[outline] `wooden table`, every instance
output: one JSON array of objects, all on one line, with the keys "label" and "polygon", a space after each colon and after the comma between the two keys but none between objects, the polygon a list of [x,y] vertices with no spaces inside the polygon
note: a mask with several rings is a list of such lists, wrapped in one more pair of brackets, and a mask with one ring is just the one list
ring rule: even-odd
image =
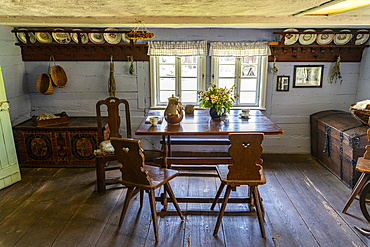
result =
[{"label": "wooden table", "polygon": [[[259,110],[252,110],[248,119],[240,118],[241,110],[233,110],[225,117],[218,119],[211,119],[208,109],[196,109],[193,115],[184,115],[183,119],[179,125],[169,125],[164,119],[164,110],[151,109],[137,129],[135,135],[158,135],[162,136],[162,154],[161,163],[164,167],[171,168],[171,164],[183,165],[190,167],[189,165],[206,165],[229,164],[233,161],[228,157],[172,157],[172,145],[229,145],[228,133],[263,133],[266,135],[279,135],[284,134],[282,130]],[[212,202],[213,197],[209,198],[177,198],[178,202]],[[159,116],[163,118],[162,123],[155,126],[145,122],[151,116]],[[166,205],[167,198],[162,196],[162,204]],[[207,136],[218,136],[221,138],[213,139],[207,138]],[[240,202],[240,200],[234,200],[230,197],[229,202]],[[186,138],[190,136],[199,136],[196,138]],[[174,136],[183,138],[173,138]]]}]

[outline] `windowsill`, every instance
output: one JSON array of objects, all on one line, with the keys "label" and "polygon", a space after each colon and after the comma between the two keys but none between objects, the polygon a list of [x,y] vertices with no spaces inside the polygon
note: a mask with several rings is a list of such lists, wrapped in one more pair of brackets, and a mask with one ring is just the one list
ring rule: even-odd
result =
[{"label": "windowsill", "polygon": [[[231,110],[240,110],[244,109],[257,110],[266,110],[266,108],[256,107],[249,107],[235,106],[237,107],[232,107]],[[164,109],[168,106],[151,106],[150,109]],[[200,108],[196,106],[195,105],[194,109],[206,109],[204,108]]]}]

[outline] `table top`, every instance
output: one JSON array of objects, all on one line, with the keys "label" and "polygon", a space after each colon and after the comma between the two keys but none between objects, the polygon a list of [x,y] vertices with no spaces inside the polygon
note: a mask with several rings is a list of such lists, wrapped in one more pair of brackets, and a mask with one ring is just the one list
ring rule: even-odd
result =
[{"label": "table top", "polygon": [[[283,134],[283,130],[280,128],[268,118],[259,110],[251,110],[249,118],[243,118],[239,116],[242,110],[231,110],[226,117],[222,117],[219,119],[212,119],[209,114],[209,109],[195,109],[193,115],[188,115],[184,113],[184,119],[177,125],[172,125],[167,123],[164,119],[164,109],[150,109],[148,113],[143,120],[135,132],[136,135],[226,135],[237,132],[246,133],[263,133],[266,135],[278,135]],[[163,119],[162,123],[156,126],[152,126],[150,123],[146,123],[146,119],[151,116],[161,116]]]}]

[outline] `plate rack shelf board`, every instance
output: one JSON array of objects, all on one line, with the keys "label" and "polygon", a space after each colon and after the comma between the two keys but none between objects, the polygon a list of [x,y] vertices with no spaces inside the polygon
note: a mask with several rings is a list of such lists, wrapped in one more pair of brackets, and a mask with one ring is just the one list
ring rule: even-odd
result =
[{"label": "plate rack shelf board", "polygon": [[[69,123],[59,125],[36,127],[31,119],[12,127],[16,137],[18,158],[21,167],[95,167],[95,160],[94,151],[97,147],[98,134],[96,117],[69,117]],[[104,126],[106,123],[106,119],[104,119]],[[107,132],[102,134],[106,136]]]},{"label": "plate rack shelf board", "polygon": [[[354,32],[350,32],[352,35],[352,40],[348,44],[340,45],[331,44],[325,45],[314,44],[308,45],[301,45],[297,40],[296,44],[290,45],[284,45],[285,34],[288,34],[288,32],[273,32],[273,34],[280,34],[282,38],[280,44],[276,45],[270,45],[271,53],[272,54],[269,58],[269,62],[274,61],[275,56],[277,62],[336,62],[339,55],[341,58],[341,62],[360,62],[362,58],[362,54],[364,49],[370,45],[355,45],[355,36],[360,33]],[[327,32],[295,32],[293,33],[298,35],[302,34],[324,34]],[[345,32],[331,32],[331,34],[342,34]]]},{"label": "plate rack shelf board", "polygon": [[311,136],[311,155],[329,170],[345,184],[352,189],[361,173],[355,170],[358,157],[362,157],[366,151],[365,147],[370,144],[367,137],[367,131],[369,126],[365,125],[356,119],[351,113],[337,110],[328,110],[315,113],[310,116]]},{"label": "plate rack shelf board", "polygon": [[[16,43],[16,45],[21,47],[22,61],[49,61],[51,56],[54,56],[56,61],[110,61],[112,54],[114,57],[114,61],[129,61],[129,57],[133,56],[135,61],[149,61],[149,56],[147,55],[148,49],[148,44],[134,44],[132,39],[128,44],[121,43],[111,44],[106,42],[101,44],[91,43],[87,43],[81,39],[82,34],[99,33],[103,35],[112,32],[106,31],[62,31],[29,29],[31,30],[24,31],[26,39],[26,43]],[[28,33],[30,32],[34,33],[39,32],[49,33],[56,32],[67,32],[71,34],[77,33],[78,43],[70,42],[68,44],[31,42]],[[114,31],[114,33],[120,34],[130,32],[128,31]],[[17,33],[17,30],[12,30],[13,33]]]}]

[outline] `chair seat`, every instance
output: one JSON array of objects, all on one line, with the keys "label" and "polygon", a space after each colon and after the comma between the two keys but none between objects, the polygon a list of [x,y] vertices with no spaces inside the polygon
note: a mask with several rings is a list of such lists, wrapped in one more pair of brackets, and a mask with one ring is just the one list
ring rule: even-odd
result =
[{"label": "chair seat", "polygon": [[228,167],[230,165],[217,165],[216,169],[221,180],[221,181],[227,185],[239,186],[240,185],[247,185],[254,186],[261,185],[266,183],[266,179],[264,173],[264,171],[262,165],[260,171],[261,179],[259,180],[231,180],[227,178],[229,170]]},{"label": "chair seat", "polygon": [[366,159],[362,157],[359,157],[357,163],[356,168],[359,172],[366,173],[370,173],[370,159]]},{"label": "chair seat", "polygon": [[155,166],[146,165],[143,167],[147,172],[148,170],[148,176],[152,184],[152,186],[149,185],[137,184],[128,181],[122,180],[121,183],[123,184],[140,188],[146,190],[153,190],[161,186],[169,181],[175,177],[179,174],[179,172],[175,170],[157,167]]}]

